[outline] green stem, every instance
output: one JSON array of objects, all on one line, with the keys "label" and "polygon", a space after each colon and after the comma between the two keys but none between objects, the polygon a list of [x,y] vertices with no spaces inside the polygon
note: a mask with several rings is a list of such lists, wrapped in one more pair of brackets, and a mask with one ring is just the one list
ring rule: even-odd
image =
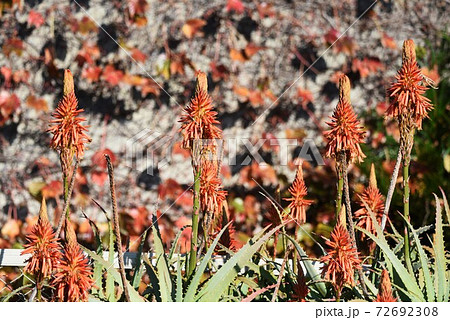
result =
[{"label": "green stem", "polygon": [[[405,158],[403,169],[403,186],[404,184],[403,193],[403,199],[404,213],[405,219],[409,221],[409,197],[410,193],[409,182],[409,168],[410,160]],[[406,264],[409,272],[413,275],[413,270],[411,261],[410,252],[410,242],[408,228],[405,221],[404,236],[404,252]]]},{"label": "green stem", "polygon": [[37,301],[40,302],[41,302],[41,289],[38,285],[37,290]]},{"label": "green stem", "polygon": [[37,293],[36,300],[39,302],[43,301],[42,300],[42,284],[43,280],[41,276],[42,275],[38,275],[36,279],[36,283]]},{"label": "green stem", "polygon": [[193,207],[192,228],[191,248],[190,251],[189,259],[188,278],[192,275],[196,267],[197,261],[198,234],[200,203],[199,197],[200,193],[200,178],[201,172],[199,168],[195,174],[194,189],[194,203]]}]

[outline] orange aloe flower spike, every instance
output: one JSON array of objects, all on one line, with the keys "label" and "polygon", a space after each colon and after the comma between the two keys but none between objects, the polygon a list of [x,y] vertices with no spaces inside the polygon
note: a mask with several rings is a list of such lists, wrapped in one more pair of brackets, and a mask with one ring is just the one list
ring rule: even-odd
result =
[{"label": "orange aloe flower spike", "polygon": [[51,125],[47,131],[51,133],[52,137],[50,146],[61,153],[61,157],[64,162],[63,164],[68,168],[71,165],[73,156],[79,159],[83,157],[86,143],[90,142],[90,138],[86,133],[88,128],[82,124],[86,119],[79,115],[85,110],[81,109],[78,109],[78,102],[74,90],[74,84],[73,77],[70,70],[66,69],[64,76],[64,94],[52,116],[53,120],[50,121]]},{"label": "orange aloe flower spike", "polygon": [[289,207],[291,211],[292,218],[298,222],[296,223],[303,224],[306,222],[306,208],[310,206],[314,202],[311,200],[307,200],[303,198],[307,195],[307,188],[304,181],[303,177],[302,164],[300,164],[297,170],[295,179],[291,185],[288,190],[291,193],[292,197],[288,198],[284,198],[284,200],[290,201]]},{"label": "orange aloe flower spike", "polygon": [[202,207],[202,211],[220,215],[222,211],[222,205],[226,198],[227,192],[223,188],[221,180],[218,176],[217,168],[214,162],[206,160],[202,162],[201,168],[200,185],[200,202]]},{"label": "orange aloe flower spike", "polygon": [[375,301],[376,302],[397,302],[397,299],[393,296],[391,283],[389,274],[387,270],[383,269],[381,276],[381,278],[377,297]]},{"label": "orange aloe flower spike", "polygon": [[326,245],[330,248],[327,249],[327,255],[322,257],[321,260],[324,264],[322,268],[322,273],[324,277],[332,282],[336,289],[338,296],[346,283],[352,286],[355,286],[354,273],[356,269],[361,269],[361,261],[358,257],[358,252],[354,247],[350,236],[347,230],[339,223],[338,223],[331,234],[330,239],[326,241]]},{"label": "orange aloe flower spike", "polygon": [[423,95],[427,89],[427,84],[423,74],[416,61],[415,45],[412,39],[404,41],[402,53],[402,66],[396,76],[396,82],[392,84],[388,91],[391,98],[391,102],[386,112],[387,116],[393,117],[408,116],[412,116],[413,119],[417,128],[421,129],[423,119],[428,117],[428,112],[433,109],[433,107],[428,98]]},{"label": "orange aloe flower spike", "polygon": [[[360,209],[355,212],[354,214],[357,221],[357,226],[362,228],[373,234],[375,234],[376,231],[374,226],[369,212],[366,207],[365,202],[375,216],[380,225],[384,210],[384,205],[385,199],[377,187],[374,165],[372,164],[370,177],[371,175],[369,186],[365,188],[359,196],[358,204],[360,205]],[[367,237],[363,232],[361,236],[362,241]]]},{"label": "orange aloe flower spike", "polygon": [[92,269],[89,265],[88,259],[85,255],[77,242],[75,232],[70,221],[66,220],[66,226],[65,230],[66,234],[67,242],[65,246],[62,260],[59,267],[59,271],[55,275],[51,285],[56,286],[57,294],[57,299],[60,301],[70,302],[87,301],[88,299],[89,292],[94,282],[92,278]]},{"label": "orange aloe flower spike", "polygon": [[339,101],[331,117],[331,121],[326,123],[332,128],[324,133],[324,135],[327,140],[326,152],[326,156],[332,158],[336,158],[339,153],[343,151],[346,153],[348,162],[362,162],[365,156],[361,149],[360,144],[364,142],[365,136],[365,132],[359,122],[350,102],[350,82],[347,76],[343,75],[339,81]]},{"label": "orange aloe flower spike", "polygon": [[34,275],[39,281],[50,276],[56,269],[59,263],[61,256],[61,248],[59,240],[56,236],[48,219],[45,199],[43,197],[41,205],[38,222],[33,227],[30,235],[26,235],[27,242],[24,246],[25,250],[23,250],[21,254],[31,254],[31,257],[27,260],[27,264],[24,269],[24,271]]},{"label": "orange aloe flower spike", "polygon": [[180,130],[182,134],[183,138],[182,146],[187,149],[193,149],[194,140],[207,140],[222,139],[222,130],[216,125],[220,123],[217,119],[217,112],[213,110],[213,105],[212,100],[207,91],[207,81],[206,74],[202,72],[197,72],[197,82],[196,91],[188,106],[184,109],[184,113],[180,120],[182,124]]}]

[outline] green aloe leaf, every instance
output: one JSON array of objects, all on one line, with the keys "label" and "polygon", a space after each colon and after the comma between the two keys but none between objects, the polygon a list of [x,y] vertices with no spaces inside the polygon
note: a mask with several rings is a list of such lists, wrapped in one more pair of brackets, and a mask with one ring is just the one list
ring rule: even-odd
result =
[{"label": "green aloe leaf", "polygon": [[203,288],[196,297],[195,300],[200,301],[219,301],[221,297],[225,292],[241,270],[245,267],[252,257],[259,249],[274,233],[280,229],[283,225],[281,225],[264,234],[268,228],[266,228],[259,234],[255,236],[245,245],[229,260],[209,279]]},{"label": "green aloe leaf", "polygon": [[288,235],[285,236],[292,242],[292,243],[296,249],[299,254],[304,265],[307,273],[310,278],[314,283],[314,285],[316,288],[324,298],[327,296],[327,291],[325,283],[320,281],[321,280],[322,280],[321,276],[316,269],[312,264],[309,258],[305,252],[297,242],[297,241]]},{"label": "green aloe leaf", "polygon": [[132,279],[132,284],[135,289],[138,290],[141,280],[143,273],[144,267],[142,264],[142,255],[143,249],[147,235],[147,230],[145,230],[145,231],[141,237],[141,241],[139,246],[137,258]]},{"label": "green aloe leaf", "polygon": [[215,248],[217,245],[222,235],[229,226],[231,222],[224,227],[216,237],[211,245],[199,266],[194,276],[191,281],[187,290],[186,295],[184,300],[188,302],[194,301],[194,296],[196,293],[202,276],[211,258]]},{"label": "green aloe leaf", "polygon": [[154,239],[153,239],[155,250],[157,274],[160,289],[161,299],[164,302],[169,302],[173,301],[172,298],[172,282],[168,264],[165,253],[160,234],[158,229],[154,223],[152,227],[153,231]]},{"label": "green aloe leaf", "polygon": [[[422,293],[413,275],[409,274],[408,272],[396,255],[391,249],[383,235],[377,237],[370,233],[366,230],[359,227],[354,227],[365,234],[375,242],[380,248],[392,264],[395,270],[401,279],[408,292],[408,295],[411,300],[417,302],[424,302],[424,298]],[[381,234],[381,230],[377,222],[373,222],[380,231],[376,230],[378,234]]]},{"label": "green aloe leaf", "polygon": [[414,238],[418,252],[420,261],[422,267],[425,286],[427,294],[427,301],[430,302],[435,301],[435,292],[431,272],[428,265],[429,260],[421,244],[418,236],[418,232],[414,229],[408,220],[402,215],[401,215],[404,220],[407,224]]},{"label": "green aloe leaf", "polygon": [[[113,278],[113,280],[119,284],[119,286],[123,287],[123,285],[121,277],[118,271],[107,261],[103,259],[103,258],[92,251],[80,245],[85,252],[95,261],[99,263],[107,270],[109,275]],[[125,285],[127,285],[130,296],[132,302],[143,302],[144,300],[139,294],[131,285],[128,281],[127,281]]]},{"label": "green aloe leaf", "polygon": [[439,198],[434,194],[436,202],[436,231],[434,237],[433,245],[435,256],[435,285],[437,293],[437,301],[440,302],[444,301],[445,297],[448,297],[447,284],[446,274],[447,266],[445,254],[444,243],[443,228],[442,215],[440,203]]}]

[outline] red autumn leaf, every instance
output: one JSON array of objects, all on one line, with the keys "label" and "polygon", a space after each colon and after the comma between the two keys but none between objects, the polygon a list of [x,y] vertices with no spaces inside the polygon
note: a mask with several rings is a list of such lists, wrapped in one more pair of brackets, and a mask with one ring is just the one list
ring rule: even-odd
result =
[{"label": "red autumn leaf", "polygon": [[386,102],[380,102],[376,105],[375,109],[378,116],[384,116],[386,112],[386,111],[389,106]]},{"label": "red autumn leaf", "polygon": [[279,151],[279,147],[280,145],[279,141],[274,134],[268,132],[264,132],[261,137],[265,140],[263,145],[262,148],[263,151],[270,152],[272,151],[277,152]]},{"label": "red autumn leaf", "polygon": [[175,199],[184,192],[182,187],[176,180],[172,179],[167,179],[164,183],[160,184],[158,188],[158,193],[160,198],[163,199],[167,199],[171,200]]},{"label": "red autumn leaf", "polygon": [[377,148],[382,144],[384,144],[386,140],[386,139],[385,135],[381,132],[375,132],[372,134],[371,141],[372,139],[371,144],[372,148],[376,149]]},{"label": "red autumn leaf", "polygon": [[48,199],[52,198],[56,199],[57,198],[63,194],[63,186],[60,180],[53,180],[42,188],[41,190],[42,196]]},{"label": "red autumn leaf", "polygon": [[335,29],[333,28],[329,30],[324,36],[325,43],[329,45],[333,44],[338,38],[339,36],[339,32]]},{"label": "red autumn leaf", "polygon": [[384,69],[384,66],[380,60],[376,58],[365,58],[362,60],[356,58],[352,60],[352,71],[355,72],[359,72],[362,79],[363,78],[364,78],[371,74]]},{"label": "red autumn leaf", "polygon": [[75,59],[78,63],[79,66],[81,66],[85,63],[87,63],[91,66],[94,62],[94,60],[98,59],[100,56],[100,50],[98,46],[96,45],[91,45],[87,43],[84,43],[82,48],[79,52]]},{"label": "red autumn leaf", "polygon": [[76,184],[79,185],[87,185],[88,182],[87,179],[86,175],[83,169],[79,167],[77,170],[76,177]]},{"label": "red autumn leaf", "polygon": [[14,219],[10,219],[5,223],[1,229],[1,233],[2,237],[3,237],[13,240],[20,234],[20,226],[21,222],[18,220]]},{"label": "red autumn leaf", "polygon": [[10,38],[12,39],[7,39],[4,43],[2,47],[3,52],[8,58],[13,51],[16,55],[21,56],[24,49],[24,46],[23,41],[17,38]]},{"label": "red autumn leaf", "polygon": [[132,86],[142,86],[146,84],[147,82],[147,78],[142,77],[138,75],[135,75],[125,74],[123,81],[128,84]]},{"label": "red autumn leaf", "polygon": [[267,17],[274,17],[276,13],[274,9],[273,8],[273,4],[269,4],[265,2],[260,3],[262,4],[257,4],[257,10],[261,19]]},{"label": "red autumn leaf", "polygon": [[257,107],[263,105],[264,103],[264,98],[262,92],[259,90],[251,90],[248,96],[248,99],[251,104],[253,107]]},{"label": "red autumn leaf", "polygon": [[192,194],[188,193],[190,192],[186,192],[182,194],[176,199],[176,204],[182,208],[185,212],[190,212],[188,211],[192,210],[193,203],[193,199]]},{"label": "red autumn leaf", "polygon": [[78,24],[78,29],[77,31],[84,35],[88,34],[90,32],[97,32],[98,30],[98,28],[94,21],[91,20],[88,16],[84,16]]},{"label": "red autumn leaf", "polygon": [[226,11],[230,12],[231,11],[235,11],[235,12],[240,14],[244,12],[245,8],[243,4],[240,0],[228,0],[226,6]]},{"label": "red autumn leaf", "polygon": [[150,79],[146,79],[146,81],[141,87],[141,94],[144,98],[145,97],[149,94],[152,94],[158,97],[160,94],[160,89],[161,89],[157,83],[154,80]]},{"label": "red autumn leaf", "polygon": [[27,83],[30,75],[29,71],[25,70],[18,70],[13,73],[13,77],[12,77],[14,82],[18,84],[22,82],[23,83]]},{"label": "red autumn leaf", "polygon": [[52,78],[56,79],[58,76],[58,70],[54,62],[54,57],[52,53],[49,48],[45,48],[44,53],[44,63],[47,67],[47,70],[50,76],[50,78]]},{"label": "red autumn leaf", "polygon": [[90,82],[95,82],[99,81],[100,75],[102,71],[102,70],[100,67],[96,66],[89,66],[85,68],[84,68],[82,72],[82,77],[86,79]]},{"label": "red autumn leaf", "polygon": [[[272,91],[273,90],[271,90],[267,88],[267,89],[263,90],[265,91],[263,92],[265,97],[269,99],[273,102],[276,102],[278,98]],[[277,103],[274,104],[277,105]]]},{"label": "red autumn leaf", "polygon": [[391,49],[396,49],[397,47],[397,46],[394,39],[393,38],[388,36],[387,34],[383,32],[381,40],[381,45],[382,43],[383,47]]},{"label": "red autumn leaf", "polygon": [[309,105],[307,104],[314,101],[314,98],[312,92],[306,89],[298,88],[297,91],[297,96],[299,99],[301,104],[304,106]]},{"label": "red autumn leaf", "polygon": [[324,40],[327,45],[333,45],[333,51],[337,53],[344,53],[348,55],[354,55],[356,50],[357,50],[358,46],[353,38],[348,36],[344,36],[340,37],[341,36],[338,30],[331,28],[324,36]]},{"label": "red autumn leaf", "polygon": [[185,159],[190,157],[190,151],[182,147],[182,143],[183,142],[179,141],[175,143],[172,150],[172,154],[174,155],[178,154],[182,156]]},{"label": "red autumn leaf", "polygon": [[232,176],[232,172],[230,166],[225,163],[222,163],[221,169],[220,172],[221,176],[225,179],[231,179]]},{"label": "red autumn leaf", "polygon": [[359,47],[356,42],[353,38],[348,36],[344,36],[339,39],[334,46],[335,51],[339,53],[343,53],[348,55],[353,56],[358,48]]},{"label": "red autumn leaf", "polygon": [[211,62],[210,65],[211,72],[213,81],[226,80],[229,78],[229,73],[230,73],[228,69],[225,65],[221,64],[216,64],[215,62]]},{"label": "red autumn leaf", "polygon": [[110,149],[106,148],[105,149],[101,149],[94,153],[94,154],[91,159],[92,165],[93,163],[93,168],[107,169],[107,163],[104,155],[107,154],[110,158],[113,165],[117,165],[117,158],[113,152]]},{"label": "red autumn leaf", "polygon": [[137,61],[142,63],[146,61],[147,57],[143,52],[136,48],[134,48],[130,50],[132,58]]},{"label": "red autumn leaf", "polygon": [[250,90],[248,88],[241,86],[239,86],[235,85],[234,87],[233,85],[233,92],[242,97],[244,97],[248,98],[249,94],[250,94]]},{"label": "red autumn leaf", "polygon": [[127,213],[131,218],[131,223],[132,225],[128,228],[131,234],[138,235],[140,235],[144,229],[148,227],[150,224],[151,215],[149,211],[143,206],[139,207],[130,209]]},{"label": "red autumn leaf", "polygon": [[308,135],[306,133],[304,129],[286,129],[285,132],[286,139],[296,139],[299,141],[300,141]]},{"label": "red autumn leaf", "polygon": [[1,126],[6,123],[6,122],[10,117],[20,106],[20,101],[18,97],[14,94],[10,94],[10,93],[4,90],[0,91],[0,126]]},{"label": "red autumn leaf", "polygon": [[3,66],[0,68],[0,72],[3,76],[5,80],[5,85],[7,88],[11,86],[12,72],[13,71],[9,68],[5,66]]},{"label": "red autumn leaf", "polygon": [[104,186],[105,183],[108,178],[108,174],[104,171],[92,171],[91,173],[91,177],[92,183],[93,183],[99,186]]},{"label": "red autumn leaf", "polygon": [[243,168],[240,172],[239,182],[250,188],[256,187],[257,185],[254,180],[255,180],[261,185],[276,185],[278,182],[277,176],[275,170],[268,164],[259,164],[256,162],[252,162],[252,164]]},{"label": "red autumn leaf", "polygon": [[247,59],[249,59],[255,54],[261,50],[263,50],[266,48],[259,46],[254,45],[256,44],[250,43],[249,43],[244,50],[245,54]]},{"label": "red autumn leaf", "polygon": [[196,35],[202,36],[204,34],[200,32],[202,28],[206,25],[206,21],[202,19],[190,19],[185,22],[185,23],[182,28],[182,31],[185,36],[189,39],[191,39]]},{"label": "red autumn leaf", "polygon": [[145,15],[145,13],[147,10],[149,6],[147,2],[147,0],[128,0],[128,9],[129,13],[132,18],[136,16],[137,15]]},{"label": "red autumn leaf", "polygon": [[146,25],[147,23],[147,18],[145,17],[139,16],[135,16],[134,19],[134,24],[138,26],[138,27],[142,27]]},{"label": "red autumn leaf", "polygon": [[239,50],[232,48],[230,50],[230,56],[231,60],[237,61],[240,62],[245,62],[248,60],[243,50]]},{"label": "red autumn leaf", "polygon": [[34,10],[30,10],[27,22],[29,26],[34,26],[37,28],[44,24],[45,21],[42,15],[38,12]]},{"label": "red autumn leaf", "polygon": [[264,49],[264,47],[257,46],[252,43],[248,43],[244,50],[239,50],[232,48],[230,50],[230,58],[235,61],[244,62],[248,61],[255,54],[260,51]]},{"label": "red autumn leaf", "polygon": [[174,75],[178,73],[178,74],[183,75],[185,74],[184,65],[183,61],[179,60],[174,60],[170,62],[170,74]]},{"label": "red autumn leaf", "polygon": [[43,111],[48,111],[48,105],[45,99],[36,97],[37,96],[31,95],[27,97],[26,102],[28,106],[36,110]]},{"label": "red autumn leaf", "polygon": [[115,86],[119,84],[123,79],[124,75],[123,71],[118,70],[112,65],[107,65],[104,69],[101,77],[104,81],[108,82],[111,86]]}]

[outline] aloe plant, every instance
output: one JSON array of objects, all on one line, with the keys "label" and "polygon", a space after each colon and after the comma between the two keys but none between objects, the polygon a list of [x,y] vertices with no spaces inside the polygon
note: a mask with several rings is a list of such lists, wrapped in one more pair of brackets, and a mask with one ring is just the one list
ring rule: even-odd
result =
[{"label": "aloe plant", "polygon": [[[402,216],[414,240],[411,249],[412,256],[417,257],[416,261],[413,261],[413,268],[412,272],[406,269],[402,262],[403,257],[402,250],[397,250],[389,245],[387,240],[380,227],[377,223],[374,215],[367,206],[376,230],[376,236],[361,228],[357,227],[357,229],[365,234],[377,244],[383,253],[385,258],[382,262],[398,276],[394,278],[394,284],[403,300],[422,302],[428,301],[449,302],[450,278],[450,274],[448,270],[448,262],[446,256],[450,253],[445,250],[443,231],[444,225],[440,200],[435,194],[436,206],[436,214],[435,231],[432,242],[432,250],[427,250],[424,245],[420,243],[419,232],[411,224],[405,216]],[[444,207],[449,218],[449,206],[445,195],[442,191]]]}]

